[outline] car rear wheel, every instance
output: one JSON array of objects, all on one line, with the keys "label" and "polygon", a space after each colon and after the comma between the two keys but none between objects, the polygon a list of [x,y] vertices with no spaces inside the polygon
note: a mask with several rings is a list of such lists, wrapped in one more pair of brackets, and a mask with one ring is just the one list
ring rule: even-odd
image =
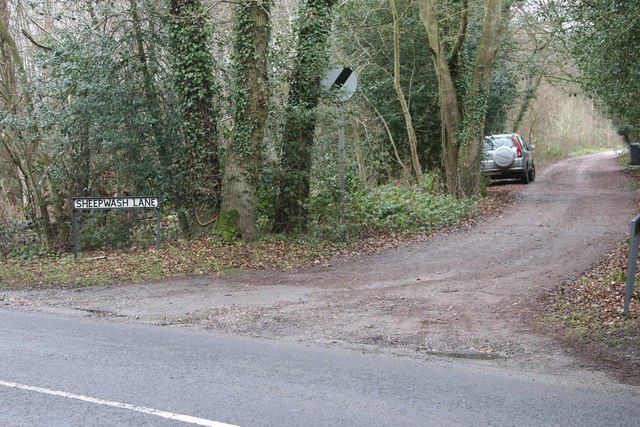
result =
[{"label": "car rear wheel", "polygon": [[525,170],[521,178],[521,182],[524,184],[529,184],[530,182],[530,178],[529,171]]},{"label": "car rear wheel", "polygon": [[532,164],[532,167],[530,171],[529,172],[529,181],[532,182],[535,180],[536,174],[535,166],[536,165]]}]

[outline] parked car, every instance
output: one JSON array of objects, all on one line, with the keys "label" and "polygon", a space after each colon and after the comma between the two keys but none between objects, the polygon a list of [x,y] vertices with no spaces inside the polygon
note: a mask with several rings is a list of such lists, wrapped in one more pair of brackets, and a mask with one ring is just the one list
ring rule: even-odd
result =
[{"label": "parked car", "polygon": [[535,180],[536,175],[533,154],[535,147],[527,144],[521,136],[515,133],[510,134],[505,134],[486,136],[484,140],[484,155],[482,163],[482,170],[484,174],[494,179],[502,179],[513,178],[520,179],[522,183],[527,184]]}]

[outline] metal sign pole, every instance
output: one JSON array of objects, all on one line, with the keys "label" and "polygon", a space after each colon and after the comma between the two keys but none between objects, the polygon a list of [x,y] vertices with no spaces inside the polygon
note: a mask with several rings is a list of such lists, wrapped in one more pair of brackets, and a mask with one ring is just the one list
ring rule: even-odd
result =
[{"label": "metal sign pole", "polygon": [[160,210],[159,206],[156,210],[156,246],[159,251],[161,247],[161,219]]},{"label": "metal sign pole", "polygon": [[321,85],[327,89],[334,90],[338,100],[342,102],[339,107],[339,179],[340,193],[339,197],[341,202],[345,200],[346,196],[345,171],[345,129],[344,102],[351,98],[357,89],[358,83],[357,73],[349,67],[339,65],[331,68],[322,80]]},{"label": "metal sign pole", "polygon": [[74,259],[78,259],[78,228],[77,213],[76,209],[73,209],[72,217],[73,225],[73,239],[74,255]]},{"label": "metal sign pole", "polygon": [[156,209],[156,245],[157,249],[161,249],[161,217],[160,210],[161,208],[159,198],[153,197],[125,196],[127,197],[81,197],[72,199],[73,207],[72,215],[74,242],[74,258],[78,258],[79,236],[78,228],[79,228],[77,216],[79,211],[86,210],[92,211],[97,210],[109,211],[113,210],[138,208],[139,209]]},{"label": "metal sign pole", "polygon": [[339,111],[339,175],[340,197],[340,201],[344,201],[346,195],[345,174],[345,129],[344,104],[340,104]]},{"label": "metal sign pole", "polygon": [[638,258],[638,254],[640,243],[638,238],[640,225],[640,215],[638,215],[631,220],[630,225],[629,253],[627,273],[626,288],[624,303],[623,314],[628,316],[631,296],[632,296],[635,282],[636,267]]}]

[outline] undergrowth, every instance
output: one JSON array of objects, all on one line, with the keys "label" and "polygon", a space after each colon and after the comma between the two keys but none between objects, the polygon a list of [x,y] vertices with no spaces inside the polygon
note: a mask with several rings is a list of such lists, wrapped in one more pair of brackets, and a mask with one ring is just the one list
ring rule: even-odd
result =
[{"label": "undergrowth", "polygon": [[[310,225],[307,232],[295,235],[264,234],[255,242],[230,241],[214,231],[193,241],[176,239],[163,243],[161,250],[156,250],[149,239],[154,233],[148,228],[152,221],[142,221],[141,229],[123,230],[123,222],[107,217],[88,218],[81,243],[88,246],[81,246],[80,259],[75,261],[69,252],[44,251],[41,244],[32,241],[15,244],[11,250],[0,256],[0,287],[10,288],[30,286],[43,287],[59,286],[72,287],[119,282],[145,281],[163,278],[215,273],[237,269],[285,269],[328,262],[336,256],[348,256],[374,252],[382,248],[399,245],[405,239],[427,234],[460,221],[472,212],[476,200],[459,200],[438,191],[435,185],[419,186],[384,186],[371,191],[358,190],[341,203],[334,194],[327,197],[317,195],[312,197],[308,206],[310,214]],[[108,236],[108,246],[101,248],[96,246],[100,236]],[[163,217],[163,226],[173,227],[173,216]],[[111,234],[110,226],[117,227]],[[117,236],[124,236],[122,241],[118,241]]]},{"label": "undergrowth", "polygon": [[626,284],[626,274],[628,247],[628,243],[622,243],[617,250],[607,255],[606,260],[593,268],[581,278],[554,291],[547,295],[549,302],[549,308],[555,318],[560,320],[564,326],[583,339],[601,343],[609,347],[627,351],[637,352],[640,348],[640,293],[636,287],[630,302],[630,308],[628,316],[623,314],[623,306]]},{"label": "undergrowth", "polygon": [[320,196],[313,196],[310,203],[311,221],[310,233],[330,240],[368,237],[386,233],[424,233],[453,224],[471,212],[475,200],[460,200],[446,194],[429,192],[419,187],[403,187],[389,185],[380,187],[372,191],[361,191],[352,195],[343,203],[333,200],[327,200]]}]

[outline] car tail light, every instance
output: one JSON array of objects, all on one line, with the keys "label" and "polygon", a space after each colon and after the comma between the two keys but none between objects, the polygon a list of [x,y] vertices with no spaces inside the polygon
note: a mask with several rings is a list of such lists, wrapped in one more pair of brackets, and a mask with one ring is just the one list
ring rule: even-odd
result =
[{"label": "car tail light", "polygon": [[517,154],[518,158],[522,158],[522,151],[521,146],[516,136],[513,136],[513,140],[515,144],[517,150]]}]

